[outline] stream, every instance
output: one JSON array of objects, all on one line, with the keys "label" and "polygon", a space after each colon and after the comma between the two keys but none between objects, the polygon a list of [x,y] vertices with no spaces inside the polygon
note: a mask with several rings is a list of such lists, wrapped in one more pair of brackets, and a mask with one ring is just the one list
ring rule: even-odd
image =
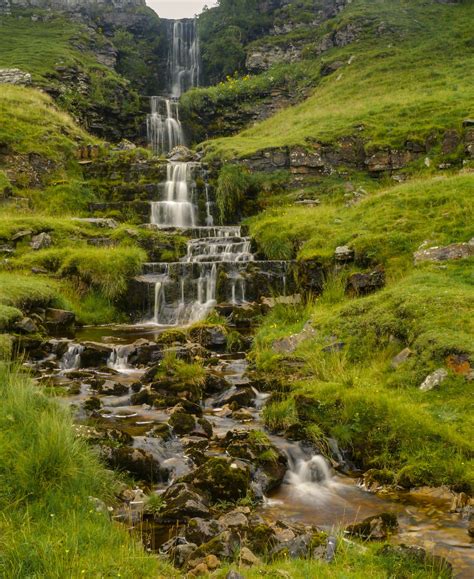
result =
[{"label": "stream", "polygon": [[[370,516],[386,512],[395,513],[399,523],[399,532],[392,537],[392,542],[420,546],[435,554],[447,558],[453,566],[457,577],[472,577],[473,559],[470,539],[467,533],[467,523],[460,514],[450,512],[453,495],[441,489],[422,489],[410,492],[376,493],[367,491],[354,479],[334,471],[323,457],[314,453],[309,446],[269,434],[271,442],[288,457],[288,469],[282,484],[264,498],[257,512],[266,520],[287,520],[309,524],[331,533]],[[154,408],[148,404],[132,404],[131,395],[147,369],[128,365],[126,352],[132,342],[155,340],[167,328],[150,324],[139,326],[119,326],[91,327],[78,330],[73,342],[58,340],[64,355],[57,360],[53,354],[36,365],[40,381],[59,387],[70,387],[72,381],[81,386],[58,399],[75,408],[76,420],[81,423],[125,432],[133,437],[133,447],[145,450],[171,472],[168,481],[154,485],[151,490],[161,492],[173,481],[191,471],[193,464],[181,437],[173,436],[168,442],[149,435],[151,429],[169,420],[169,410]],[[254,397],[250,404],[241,408],[246,414],[245,420],[236,420],[226,406],[218,405],[222,394],[211,396],[202,402],[203,413],[212,425],[213,435],[207,451],[210,455],[218,456],[223,453],[218,441],[230,431],[264,430],[260,413],[268,395],[253,388]],[[247,374],[248,364],[245,354],[232,355],[215,352],[212,359],[213,369],[219,371],[227,383],[226,395],[243,387],[252,386]],[[84,368],[80,358],[92,340],[109,348],[108,367]],[[114,387],[114,392],[99,394],[91,384],[91,378],[111,380],[124,388]],[[98,397],[102,405],[91,414],[83,405],[91,396]],[[158,526],[152,544],[157,549],[167,537]],[[125,352],[122,358],[116,356],[119,351]]]}]

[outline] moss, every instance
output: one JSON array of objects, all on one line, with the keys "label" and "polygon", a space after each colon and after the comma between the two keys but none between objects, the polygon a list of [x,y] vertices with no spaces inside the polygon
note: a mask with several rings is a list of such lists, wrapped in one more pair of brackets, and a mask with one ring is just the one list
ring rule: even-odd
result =
[{"label": "moss", "polygon": [[184,412],[176,412],[172,414],[169,420],[169,424],[177,434],[182,435],[188,434],[195,429],[196,423],[194,416],[183,411]]}]

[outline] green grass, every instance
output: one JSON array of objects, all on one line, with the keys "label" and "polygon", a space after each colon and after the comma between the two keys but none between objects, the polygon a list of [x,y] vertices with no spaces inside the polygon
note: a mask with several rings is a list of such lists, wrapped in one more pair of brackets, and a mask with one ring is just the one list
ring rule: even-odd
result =
[{"label": "green grass", "polygon": [[384,579],[391,577],[417,579],[441,579],[450,577],[449,571],[428,558],[424,563],[399,554],[389,554],[383,553],[380,544],[376,545],[365,544],[363,547],[355,542],[346,542],[343,537],[338,536],[338,548],[335,560],[331,563],[319,560],[289,559],[280,559],[270,563],[256,565],[250,568],[236,564],[225,567],[217,572],[215,576],[219,579],[223,579],[230,569],[237,570],[246,579],[257,579],[263,576],[272,579],[276,579],[284,576],[293,579],[306,579],[310,578],[327,579],[345,579],[349,577],[353,579]]},{"label": "green grass", "polygon": [[265,255],[271,259],[319,259],[323,263],[330,262],[337,246],[350,245],[356,252],[358,259],[379,263],[394,271],[405,270],[412,262],[412,253],[426,240],[432,245],[443,245],[455,242],[465,242],[474,236],[472,194],[474,186],[474,176],[470,174],[412,180],[405,184],[390,188],[367,197],[354,207],[346,207],[329,199],[319,207],[311,208],[288,205],[270,209],[249,220],[251,232]]},{"label": "green grass", "polygon": [[[228,158],[245,156],[266,148],[302,144],[316,141],[333,142],[340,137],[354,133],[356,127],[364,127],[356,132],[364,138],[368,149],[383,146],[402,146],[407,139],[419,140],[448,128],[459,128],[463,119],[473,114],[472,102],[473,80],[464,74],[474,65],[474,52],[471,39],[470,23],[474,17],[474,7],[471,1],[449,6],[419,1],[407,3],[399,0],[388,3],[383,0],[356,0],[343,11],[336,21],[341,25],[358,18],[370,23],[367,30],[359,41],[344,48],[333,50],[322,57],[324,61],[339,60],[352,61],[334,74],[320,80],[312,95],[301,104],[284,110],[233,137],[217,139],[204,144],[208,155]],[[306,49],[306,58],[314,61],[314,67],[321,61],[311,51],[311,46]],[[382,21],[388,31],[381,38],[374,31]]]},{"label": "green grass", "polygon": [[2,400],[2,412],[0,418],[0,532],[0,575],[7,577],[140,577],[173,576],[173,571],[157,559],[145,553],[125,529],[111,522],[106,514],[96,511],[90,496],[106,501],[110,505],[114,500],[113,493],[114,485],[110,474],[98,461],[93,452],[74,436],[71,419],[67,411],[38,392],[28,377],[4,364],[0,366],[0,388]]}]

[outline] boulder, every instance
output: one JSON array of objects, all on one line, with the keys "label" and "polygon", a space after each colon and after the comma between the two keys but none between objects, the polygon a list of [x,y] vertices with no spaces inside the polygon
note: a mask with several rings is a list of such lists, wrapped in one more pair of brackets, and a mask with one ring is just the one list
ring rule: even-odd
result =
[{"label": "boulder", "polygon": [[247,516],[243,513],[241,509],[236,509],[221,516],[218,520],[220,526],[227,530],[227,529],[236,530],[242,530],[247,528],[249,523]]},{"label": "boulder", "polygon": [[222,560],[232,560],[234,557],[236,552],[241,546],[241,539],[239,535],[229,530],[228,530],[221,533],[199,547],[193,554],[193,559],[205,557],[213,555]]},{"label": "boulder", "polygon": [[110,380],[105,380],[97,389],[98,393],[104,396],[119,396],[129,393],[129,387],[124,384]]},{"label": "boulder", "polygon": [[251,464],[251,477],[254,484],[252,486],[257,495],[263,495],[276,488],[283,482],[288,466],[287,456],[274,445],[263,432],[258,433],[245,431],[231,431],[227,433],[224,443],[227,452],[231,457],[243,459]]},{"label": "boulder", "polygon": [[442,262],[452,260],[466,259],[474,255],[474,238],[467,243],[456,243],[440,247],[433,247],[425,249],[421,248],[416,252],[414,254],[415,265],[424,262]]},{"label": "boulder", "polygon": [[240,551],[239,558],[242,565],[247,566],[252,566],[261,564],[261,560],[247,547],[243,546]]},{"label": "boulder", "polygon": [[38,332],[38,328],[35,322],[31,318],[25,317],[16,322],[14,326],[15,330],[23,334],[34,334]]},{"label": "boulder", "polygon": [[430,391],[440,386],[444,380],[448,377],[448,373],[446,369],[440,368],[427,376],[419,388],[421,391],[425,392]]},{"label": "boulder", "polygon": [[234,386],[215,399],[213,405],[215,407],[219,407],[232,404],[234,402],[239,406],[250,406],[253,402],[255,395],[251,388],[238,388]]},{"label": "boulder", "polygon": [[198,546],[196,544],[190,543],[182,536],[176,536],[171,539],[162,545],[160,552],[161,554],[166,556],[175,566],[180,568],[185,566]]},{"label": "boulder", "polygon": [[32,81],[32,77],[30,73],[21,70],[17,68],[0,68],[0,84],[4,84],[21,85],[26,86],[31,85]]},{"label": "boulder", "polygon": [[30,246],[34,250],[40,250],[48,248],[52,245],[52,237],[47,233],[43,232],[31,238]]},{"label": "boulder", "polygon": [[74,326],[75,322],[75,315],[73,312],[65,310],[52,308],[47,308],[45,315],[45,323],[48,329],[51,330],[56,331],[69,329]]},{"label": "boulder", "polygon": [[203,494],[194,487],[183,482],[179,482],[169,487],[162,496],[164,505],[159,514],[160,521],[171,523],[176,522],[183,522],[197,518],[208,518],[210,514],[206,499]]},{"label": "boulder", "polygon": [[227,333],[225,327],[218,325],[209,326],[203,325],[199,325],[189,331],[189,336],[193,342],[195,342],[208,349],[213,350],[223,350],[226,348],[227,340]]},{"label": "boulder", "polygon": [[382,514],[366,518],[362,522],[347,526],[345,532],[349,535],[359,537],[366,540],[384,540],[389,536],[398,530],[398,523],[396,515],[393,513],[382,513]]},{"label": "boulder", "polygon": [[245,497],[249,489],[250,479],[250,474],[248,466],[240,461],[233,460],[226,457],[214,457],[209,459],[202,465],[190,474],[183,477],[182,481],[189,483],[201,491],[207,494],[212,502],[223,501],[235,501]]},{"label": "boulder", "polygon": [[183,435],[188,434],[194,431],[196,427],[196,420],[192,414],[188,414],[184,408],[180,404],[174,408],[169,420],[169,424],[173,429],[175,433],[179,435]]},{"label": "boulder", "polygon": [[105,366],[110,356],[113,351],[113,347],[102,343],[90,342],[84,342],[83,345],[84,348],[81,354],[81,364],[83,367],[90,368]]},{"label": "boulder", "polygon": [[347,283],[347,288],[349,292],[358,295],[367,295],[383,288],[385,284],[385,273],[383,269],[378,269],[369,273],[355,273],[349,276]]},{"label": "boulder", "polygon": [[188,541],[194,543],[198,546],[209,541],[214,537],[223,531],[221,524],[217,521],[213,519],[211,520],[206,520],[195,516],[188,521],[185,531],[185,536]]},{"label": "boulder", "polygon": [[340,246],[336,248],[334,255],[335,261],[339,263],[349,263],[353,261],[355,256],[355,251],[348,246]]},{"label": "boulder", "polygon": [[397,368],[409,359],[414,353],[413,351],[408,348],[405,348],[398,354],[392,359],[391,364],[392,368],[396,369]]},{"label": "boulder", "polygon": [[168,479],[169,473],[167,469],[161,466],[158,460],[150,453],[142,449],[129,447],[109,448],[102,449],[102,455],[111,467],[119,470],[123,470],[128,472],[139,479],[149,483],[166,482]]},{"label": "boulder", "polygon": [[294,352],[301,343],[310,338],[316,336],[316,331],[312,326],[310,321],[308,321],[301,332],[274,341],[272,345],[273,350],[278,353],[283,354],[290,354]]},{"label": "boulder", "polygon": [[118,223],[114,219],[108,218],[74,218],[71,220],[91,225],[100,228],[105,228],[114,229],[118,228]]}]

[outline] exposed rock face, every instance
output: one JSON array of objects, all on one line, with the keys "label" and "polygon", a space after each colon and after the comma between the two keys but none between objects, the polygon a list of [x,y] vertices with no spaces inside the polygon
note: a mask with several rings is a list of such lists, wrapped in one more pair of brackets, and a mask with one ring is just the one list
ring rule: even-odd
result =
[{"label": "exposed rock face", "polygon": [[[32,78],[30,73],[21,70],[16,68],[9,68],[7,69],[0,69],[0,84],[5,84],[22,85],[26,86],[32,84]],[[1,8],[1,4],[3,0],[0,0],[0,10]]]},{"label": "exposed rock face", "polygon": [[419,249],[414,255],[415,264],[423,262],[440,262],[452,260],[464,259],[474,255],[474,238],[467,243],[455,243],[447,246],[426,248],[428,249]]},{"label": "exposed rock face", "polygon": [[292,63],[300,60],[303,47],[302,45],[297,45],[291,44],[284,47],[272,45],[263,45],[250,51],[246,60],[246,67],[248,71],[257,74],[267,70],[276,64],[287,63]]}]

